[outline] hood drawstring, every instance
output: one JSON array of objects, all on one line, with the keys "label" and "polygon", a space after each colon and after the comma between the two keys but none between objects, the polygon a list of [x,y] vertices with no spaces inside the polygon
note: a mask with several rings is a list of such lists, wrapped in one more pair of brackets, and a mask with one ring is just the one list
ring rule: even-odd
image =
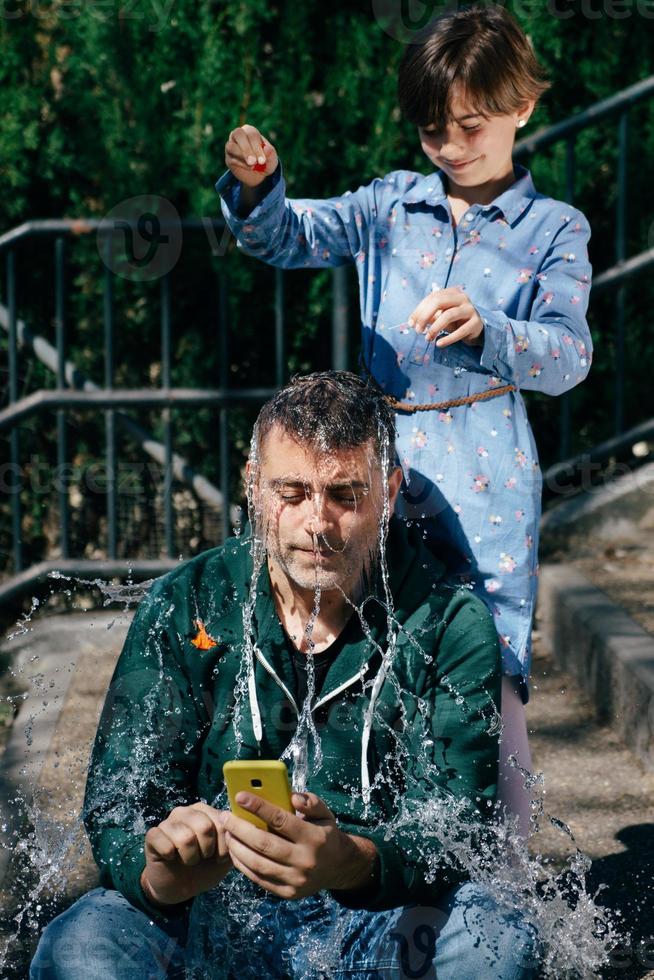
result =
[{"label": "hood drawstring", "polygon": [[[368,762],[368,750],[376,701],[383,685],[392,659],[385,656],[372,686],[370,701],[365,713],[364,718],[361,747],[361,781],[364,804],[368,806],[370,798],[370,782]],[[248,690],[249,702],[254,734],[259,746],[262,740],[263,734],[261,715],[257,696],[254,663],[254,656],[250,653],[248,665]],[[304,749],[304,766],[300,766],[300,781],[306,782],[306,743]],[[259,660],[265,661],[259,650],[254,649]],[[296,756],[294,760],[296,764],[301,760]],[[280,684],[288,695],[286,686]],[[277,675],[271,670],[274,677],[278,680]],[[301,773],[304,768],[304,781]]]},{"label": "hood drawstring", "polygon": [[369,705],[365,712],[361,748],[361,781],[364,804],[368,806],[370,799],[370,783],[368,761],[368,749],[373,720],[375,704],[389,668],[390,664],[390,658],[384,657],[372,687]]},{"label": "hood drawstring", "polygon": [[254,734],[258,744],[262,742],[262,728],[261,715],[257,697],[253,654],[251,652],[249,656],[248,673],[248,694]]}]

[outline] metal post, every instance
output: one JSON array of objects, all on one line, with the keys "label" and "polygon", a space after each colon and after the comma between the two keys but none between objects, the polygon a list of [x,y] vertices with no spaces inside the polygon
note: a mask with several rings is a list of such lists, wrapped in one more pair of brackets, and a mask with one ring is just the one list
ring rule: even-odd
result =
[{"label": "metal post", "polygon": [[[105,415],[106,475],[107,509],[107,557],[113,559],[117,556],[116,483],[116,453],[115,414],[113,409],[106,409]],[[112,266],[113,236],[109,232],[105,238],[105,262],[103,308],[104,330],[104,388],[110,391],[113,387],[113,277]]]},{"label": "metal post", "polygon": [[[163,497],[166,557],[174,557],[174,521],[172,501],[173,470],[172,459],[172,432],[171,409],[167,407],[162,410],[164,445],[164,484]],[[169,389],[171,385],[171,310],[170,273],[161,278],[161,381],[163,389]]]},{"label": "metal post", "polygon": [[284,318],[284,282],[283,273],[280,268],[275,268],[275,364],[276,368],[275,375],[275,382],[277,387],[281,387],[285,380],[287,368],[286,364]]},{"label": "metal post", "polygon": [[[63,390],[66,386],[65,365],[65,240],[62,236],[55,239],[55,328],[57,359],[57,390]],[[57,409],[57,466],[59,513],[59,529],[61,557],[65,559],[69,558],[69,521],[68,488],[66,478],[67,446],[66,419],[65,409]]]},{"label": "metal post", "polygon": [[[219,413],[219,449],[220,469],[219,480],[223,501],[221,519],[223,543],[232,533],[230,514],[230,466],[229,421],[227,408],[220,408]],[[227,274],[224,270],[218,273],[218,309],[219,383],[220,388],[226,391],[228,386],[229,378],[228,360],[229,356],[229,332],[227,297]]]},{"label": "metal post", "polygon": [[332,364],[335,371],[347,370],[349,360],[348,316],[347,268],[343,266],[333,268],[332,277]]},{"label": "metal post", "polygon": [[[23,569],[21,496],[22,482],[19,460],[20,456],[20,444],[18,427],[13,425],[10,435],[10,458],[13,480],[11,510],[14,571],[18,573]],[[16,289],[15,250],[10,249],[7,255],[7,298],[9,325],[9,346],[8,355],[9,377],[9,403],[16,402],[18,398],[17,316],[16,307]]]},{"label": "metal post", "polygon": [[[618,190],[616,202],[616,220],[615,247],[616,263],[625,260],[626,248],[627,171],[628,133],[628,112],[626,108],[620,115],[618,123],[618,172],[617,176]],[[616,334],[615,339],[615,370],[615,402],[614,425],[616,436],[624,431],[624,362],[626,294],[624,284],[617,287],[615,303]]]}]

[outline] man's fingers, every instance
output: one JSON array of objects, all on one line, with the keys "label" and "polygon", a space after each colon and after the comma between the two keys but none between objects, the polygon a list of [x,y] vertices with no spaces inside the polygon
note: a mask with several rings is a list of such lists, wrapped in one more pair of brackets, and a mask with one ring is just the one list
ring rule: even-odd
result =
[{"label": "man's fingers", "polygon": [[192,866],[215,855],[218,848],[218,839],[222,829],[216,810],[214,819],[209,813],[195,806],[174,808],[168,818],[157,827],[150,830],[146,836],[146,841],[152,851],[165,861],[174,860],[176,856],[186,865]]},{"label": "man's fingers", "polygon": [[218,818],[218,812],[214,810],[215,816],[210,813],[190,807],[184,822],[194,830],[202,858],[206,859],[215,855],[218,849],[218,839],[223,830]]},{"label": "man's fingers", "polygon": [[235,865],[237,861],[248,868],[258,876],[279,883],[284,883],[288,875],[293,873],[291,866],[276,862],[249,847],[233,835],[228,833],[227,843],[232,861]]},{"label": "man's fingers", "polygon": [[167,862],[179,860],[185,865],[192,866],[198,864],[202,857],[200,846],[192,827],[166,820],[162,825],[151,829],[147,832],[145,840],[146,850],[157,859]]},{"label": "man's fingers", "polygon": [[280,896],[278,897],[289,899],[294,897],[295,891],[291,886],[278,883],[263,878],[253,871],[235,855],[232,858],[233,866],[256,884],[268,891]]},{"label": "man's fingers", "polygon": [[260,817],[268,826],[269,830],[291,841],[296,841],[301,838],[305,831],[304,822],[295,815],[278,807],[255,794],[239,793],[236,798],[236,802],[245,809]]},{"label": "man's fingers", "polygon": [[289,842],[274,834],[256,827],[248,821],[226,811],[224,815],[223,829],[252,849],[270,858],[280,864],[290,864],[292,859],[291,846]]},{"label": "man's fingers", "polygon": [[175,860],[178,856],[174,841],[158,826],[149,829],[146,834],[145,839],[145,850],[158,859],[166,862]]},{"label": "man's fingers", "polygon": [[213,826],[213,833],[214,849],[207,856],[212,856],[214,853],[217,858],[223,858],[227,856],[228,850],[225,839],[225,829],[221,819],[221,811],[203,802],[199,801],[191,806],[190,810],[198,810],[207,817]]},{"label": "man's fingers", "polygon": [[311,821],[330,821],[335,822],[335,816],[324,801],[314,793],[307,792],[302,794],[296,793],[293,794],[292,800],[298,811],[302,813],[305,819]]},{"label": "man's fingers", "polygon": [[192,866],[198,863],[203,857],[201,845],[194,827],[188,823],[170,820],[160,827],[173,842],[183,864]]}]

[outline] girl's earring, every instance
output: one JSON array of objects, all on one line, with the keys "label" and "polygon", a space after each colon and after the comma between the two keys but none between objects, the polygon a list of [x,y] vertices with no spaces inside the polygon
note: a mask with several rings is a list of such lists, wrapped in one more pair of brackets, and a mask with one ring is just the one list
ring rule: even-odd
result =
[{"label": "girl's earring", "polygon": [[517,127],[520,128],[522,128],[525,124],[526,126],[526,120],[519,120],[517,123]]}]

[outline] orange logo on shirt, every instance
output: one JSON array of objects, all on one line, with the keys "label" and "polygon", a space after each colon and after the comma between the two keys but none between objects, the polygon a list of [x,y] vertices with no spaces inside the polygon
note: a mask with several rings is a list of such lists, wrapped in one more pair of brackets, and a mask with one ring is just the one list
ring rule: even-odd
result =
[{"label": "orange logo on shirt", "polygon": [[217,641],[212,638],[207,632],[201,620],[195,620],[194,624],[198,631],[197,635],[191,639],[191,643],[199,650],[206,650],[210,649],[217,644]]}]

